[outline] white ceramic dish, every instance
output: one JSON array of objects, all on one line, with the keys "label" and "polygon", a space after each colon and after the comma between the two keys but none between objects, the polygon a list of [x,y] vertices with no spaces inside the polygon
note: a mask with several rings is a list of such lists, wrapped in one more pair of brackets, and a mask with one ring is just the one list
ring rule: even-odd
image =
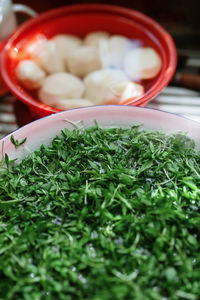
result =
[{"label": "white ceramic dish", "polygon": [[[166,112],[148,108],[144,108],[133,106],[114,105],[112,106],[95,106],[70,110],[51,115],[35,121],[17,130],[11,134],[0,140],[0,147],[1,151],[0,158],[1,160],[3,154],[7,153],[10,159],[16,158],[20,160],[31,152],[39,148],[41,144],[48,145],[50,142],[62,129],[67,128],[71,130],[77,125],[80,125],[80,121],[85,128],[94,125],[94,119],[98,122],[100,126],[107,127],[129,127],[133,124],[143,124],[143,128],[148,128],[154,130],[162,130],[165,132],[183,132],[196,141],[196,147],[200,148],[200,123]],[[20,141],[26,137],[27,137],[27,141],[17,149],[15,147],[10,140],[12,134],[16,141],[16,139]]]}]

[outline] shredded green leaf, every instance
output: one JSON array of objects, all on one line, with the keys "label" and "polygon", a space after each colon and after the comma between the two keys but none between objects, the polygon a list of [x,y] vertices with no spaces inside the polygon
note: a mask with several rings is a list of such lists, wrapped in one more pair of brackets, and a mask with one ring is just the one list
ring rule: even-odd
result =
[{"label": "shredded green leaf", "polygon": [[135,300],[187,299],[200,300],[200,153],[195,148],[194,142],[182,134],[167,135],[163,133],[144,130],[135,125],[129,129],[115,128],[105,129],[97,125],[84,130],[76,129],[71,132],[66,129],[54,138],[50,146],[42,145],[40,149],[32,153],[16,166],[5,157],[6,165],[0,174],[0,300],[15,299],[36,300],[57,299],[66,300],[79,299],[106,300],[137,299]]},{"label": "shredded green leaf", "polygon": [[26,137],[23,139],[22,140],[20,143],[17,139],[16,140],[12,134],[10,139],[12,143],[15,147],[16,149],[21,145],[25,143],[27,139],[27,137]]}]

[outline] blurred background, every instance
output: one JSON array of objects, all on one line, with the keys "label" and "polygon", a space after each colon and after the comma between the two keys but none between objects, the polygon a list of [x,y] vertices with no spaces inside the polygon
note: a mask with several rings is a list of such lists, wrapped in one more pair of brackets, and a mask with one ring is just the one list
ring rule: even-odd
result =
[{"label": "blurred background", "polygon": [[156,20],[161,24],[171,33],[175,40],[178,48],[186,47],[190,49],[200,49],[200,0],[151,0],[121,0],[93,1],[87,0],[89,1],[51,0],[44,0],[40,1],[36,0],[14,0],[15,3],[19,2],[30,6],[38,12],[42,12],[49,9],[65,5],[69,5],[81,3],[102,3],[114,5],[119,5],[127,7],[133,9],[138,10],[148,15]]},{"label": "blurred background", "polygon": [[[39,13],[58,7],[68,5],[72,5],[82,3],[103,3],[111,5],[118,5],[137,10],[153,18],[165,28],[173,37],[177,48],[178,58],[177,71],[169,86],[155,99],[149,102],[148,106],[161,109],[167,111],[180,114],[195,120],[200,121],[200,1],[198,0],[135,0],[124,0],[88,1],[44,0],[13,0],[14,3],[21,3],[29,6]],[[14,96],[9,94],[5,97],[0,99],[0,137],[1,137],[20,126],[32,120],[26,107],[21,104]],[[18,22],[21,23],[28,18],[23,15],[19,15]],[[186,80],[179,80],[186,74]],[[188,74],[194,77],[188,79]]]}]

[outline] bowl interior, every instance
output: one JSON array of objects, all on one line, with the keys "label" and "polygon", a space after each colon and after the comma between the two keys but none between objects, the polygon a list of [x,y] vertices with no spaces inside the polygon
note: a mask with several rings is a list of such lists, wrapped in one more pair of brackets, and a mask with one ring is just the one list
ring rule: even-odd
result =
[{"label": "bowl interior", "polygon": [[142,40],[143,45],[152,47],[160,54],[162,61],[162,68],[159,74],[153,79],[142,81],[145,89],[145,93],[143,97],[137,101],[137,105],[143,104],[144,102],[149,100],[157,94],[166,86],[173,75],[176,65],[176,52],[174,44],[169,34],[153,20],[135,11],[112,6],[100,5],[76,5],[50,11],[24,23],[9,40],[2,54],[2,74],[5,81],[12,92],[32,109],[38,111],[44,115],[59,111],[59,110],[42,104],[35,100],[38,98],[36,92],[30,92],[23,88],[17,80],[15,74],[15,68],[20,59],[28,58],[26,47],[41,35],[50,38],[55,35],[61,33],[68,33],[77,35],[82,37],[92,31],[96,31],[101,30],[110,32],[112,34],[118,34],[126,36],[130,38]]}]

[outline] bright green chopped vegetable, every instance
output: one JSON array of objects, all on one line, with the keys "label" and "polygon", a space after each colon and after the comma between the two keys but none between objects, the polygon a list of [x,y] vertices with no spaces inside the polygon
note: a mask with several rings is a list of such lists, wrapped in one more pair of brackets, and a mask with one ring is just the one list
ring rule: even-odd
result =
[{"label": "bright green chopped vegetable", "polygon": [[0,299],[24,299],[28,300],[47,299],[61,299],[65,300],[76,299],[109,300],[130,299],[148,300],[171,299],[200,299],[200,153],[196,149],[193,141],[181,134],[167,136],[163,133],[142,130],[137,126],[127,129],[114,128],[110,129],[103,129],[96,126],[86,130],[62,131],[60,138],[56,136],[49,147],[43,146],[26,158],[19,165],[14,166],[6,160],[8,166],[0,174]]},{"label": "bright green chopped vegetable", "polygon": [[13,143],[17,150],[18,147],[26,142],[27,138],[24,138],[20,143],[17,139],[16,141],[14,137],[12,134],[10,139],[12,143],[12,145]]}]

